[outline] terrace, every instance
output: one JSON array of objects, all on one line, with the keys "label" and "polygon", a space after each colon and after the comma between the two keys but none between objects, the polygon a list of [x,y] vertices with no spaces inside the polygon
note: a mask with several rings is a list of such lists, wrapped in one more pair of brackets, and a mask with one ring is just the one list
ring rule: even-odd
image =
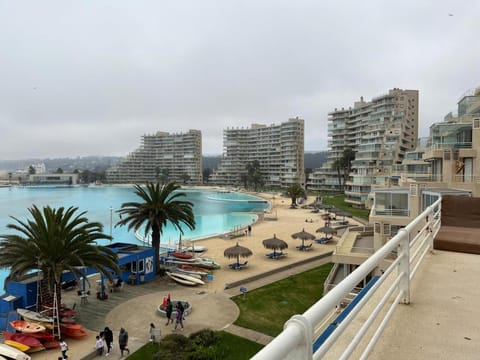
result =
[{"label": "terrace", "polygon": [[[476,284],[480,275],[480,267],[478,255],[466,253],[433,250],[434,239],[441,228],[442,203],[440,198],[411,222],[381,248],[365,261],[352,273],[303,314],[294,316],[285,324],[283,332],[256,355],[253,359],[366,359],[424,359],[428,358],[445,359],[459,358],[466,359],[477,358],[480,350],[480,344],[476,338],[480,332],[478,321],[480,310],[477,304],[480,293],[480,289]],[[375,269],[377,274],[348,306],[343,300]],[[397,251],[397,257],[391,260],[391,253]]]}]

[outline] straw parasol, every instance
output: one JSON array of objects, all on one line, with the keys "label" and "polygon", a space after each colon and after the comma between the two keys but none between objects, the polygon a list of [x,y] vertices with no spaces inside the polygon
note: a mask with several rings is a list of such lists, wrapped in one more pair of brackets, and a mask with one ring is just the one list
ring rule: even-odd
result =
[{"label": "straw parasol", "polygon": [[283,240],[276,237],[276,234],[274,234],[273,238],[266,239],[262,241],[263,244],[265,248],[269,249],[273,249],[273,253],[275,257],[276,254],[276,250],[278,249],[282,251],[284,249],[288,248],[288,243]]},{"label": "straw parasol", "polygon": [[317,233],[325,233],[325,238],[329,237],[328,236],[328,234],[336,234],[337,232],[337,230],[333,228],[328,226],[323,226],[325,227],[321,227],[316,230]]},{"label": "straw parasol", "polygon": [[298,239],[302,240],[302,248],[304,245],[304,241],[307,240],[313,240],[316,238],[313,234],[306,232],[303,228],[302,231],[297,233],[292,234],[291,237],[294,239]]},{"label": "straw parasol", "polygon": [[241,246],[237,243],[235,246],[225,249],[224,254],[225,257],[230,258],[236,258],[237,262],[238,265],[239,263],[239,257],[246,258],[253,254],[251,250],[245,247]]}]

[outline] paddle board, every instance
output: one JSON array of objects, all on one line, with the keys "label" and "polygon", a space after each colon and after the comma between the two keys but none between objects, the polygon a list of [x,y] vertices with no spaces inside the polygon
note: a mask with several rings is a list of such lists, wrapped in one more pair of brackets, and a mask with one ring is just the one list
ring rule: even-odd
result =
[{"label": "paddle board", "polygon": [[167,272],[166,274],[173,280],[183,285],[194,286],[199,285],[195,282],[189,281],[181,278],[179,277],[174,276],[174,274],[172,273]]}]

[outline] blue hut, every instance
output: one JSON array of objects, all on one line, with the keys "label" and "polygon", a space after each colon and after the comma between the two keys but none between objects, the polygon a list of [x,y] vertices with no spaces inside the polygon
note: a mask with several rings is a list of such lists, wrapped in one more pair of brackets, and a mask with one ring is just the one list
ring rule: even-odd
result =
[{"label": "blue hut", "polygon": [[[118,265],[121,269],[120,278],[122,282],[133,285],[137,285],[154,279],[156,275],[156,265],[154,259],[154,248],[125,243],[113,243],[106,246],[118,255]],[[9,320],[9,314],[15,311],[16,308],[31,308],[36,306],[37,298],[37,289],[42,279],[42,274],[37,272],[25,276],[21,279],[13,281],[9,281],[6,285],[5,292],[0,298],[0,329],[4,329]],[[78,281],[71,272],[65,272],[62,276],[62,289],[77,287]],[[85,272],[87,276],[93,275],[98,272],[92,268],[86,268]],[[104,298],[104,288],[103,283],[106,278],[102,277],[101,282],[101,297]],[[85,281],[83,284],[83,290],[85,290]]]}]

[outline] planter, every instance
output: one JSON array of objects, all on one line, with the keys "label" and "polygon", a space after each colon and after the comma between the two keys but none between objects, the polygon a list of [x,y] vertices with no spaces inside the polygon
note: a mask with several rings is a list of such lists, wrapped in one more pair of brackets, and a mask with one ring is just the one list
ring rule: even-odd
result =
[{"label": "planter", "polygon": [[[174,319],[176,315],[176,306],[178,302],[181,302],[184,308],[184,316],[185,316],[189,315],[192,311],[192,306],[189,302],[181,300],[177,301],[172,301],[173,310],[172,313],[172,318]],[[157,311],[162,317],[166,317],[165,307],[161,304],[157,307]]]}]

